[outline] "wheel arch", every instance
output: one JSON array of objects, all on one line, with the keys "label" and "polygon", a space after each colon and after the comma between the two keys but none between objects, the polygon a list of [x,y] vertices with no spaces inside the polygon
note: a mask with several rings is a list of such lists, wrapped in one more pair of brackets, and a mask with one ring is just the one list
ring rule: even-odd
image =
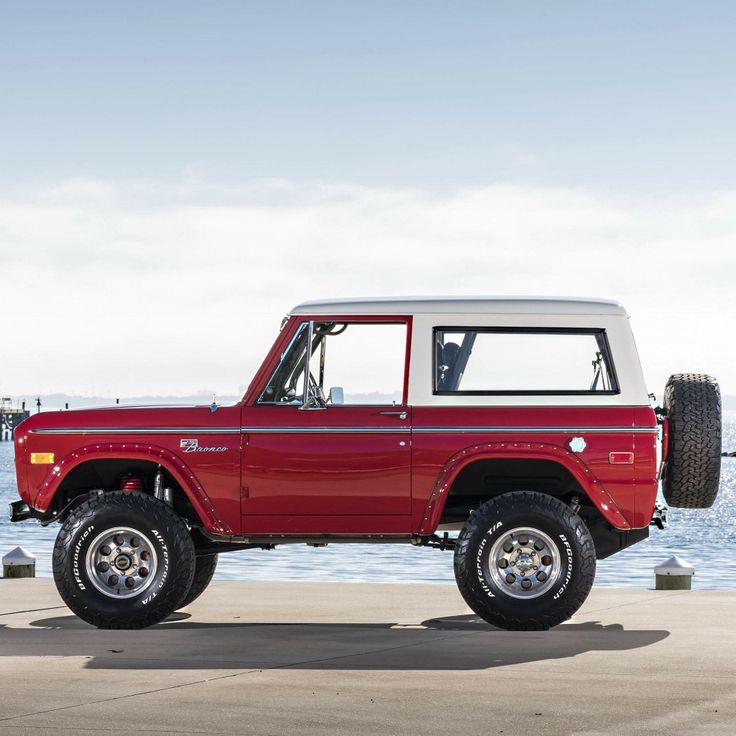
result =
[{"label": "wheel arch", "polygon": [[[520,443],[497,442],[479,444],[463,449],[451,457],[439,473],[426,504],[422,520],[420,534],[432,534],[441,522],[448,506],[448,501],[452,496],[453,488],[457,489],[458,480],[474,468],[485,469],[504,462],[509,467],[523,468],[527,463],[545,463],[557,469],[574,482],[583,497],[603,520],[618,530],[630,530],[631,526],[607,490],[578,456],[560,446],[543,443]],[[504,491],[491,491],[476,494],[478,503],[499,495]],[[506,490],[522,490],[522,488],[510,488]],[[539,490],[531,487],[525,490]],[[519,477],[526,477],[520,472]]]},{"label": "wheel arch", "polygon": [[68,454],[56,463],[39,490],[33,506],[42,513],[51,508],[60,490],[70,490],[73,486],[75,475],[86,469],[91,471],[94,464],[117,462],[123,467],[137,468],[142,462],[160,467],[168,473],[181,490],[201,522],[208,531],[221,535],[232,535],[232,530],[219,516],[201,484],[183,460],[167,449],[154,445],[139,443],[111,443],[83,446]]}]

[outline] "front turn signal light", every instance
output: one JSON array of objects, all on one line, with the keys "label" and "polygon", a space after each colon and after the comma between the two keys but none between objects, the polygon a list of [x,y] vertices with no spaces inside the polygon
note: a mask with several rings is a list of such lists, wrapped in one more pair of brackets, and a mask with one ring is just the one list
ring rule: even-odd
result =
[{"label": "front turn signal light", "polygon": [[54,453],[31,453],[30,458],[31,464],[39,465],[46,464],[54,464],[55,460],[55,457]]}]

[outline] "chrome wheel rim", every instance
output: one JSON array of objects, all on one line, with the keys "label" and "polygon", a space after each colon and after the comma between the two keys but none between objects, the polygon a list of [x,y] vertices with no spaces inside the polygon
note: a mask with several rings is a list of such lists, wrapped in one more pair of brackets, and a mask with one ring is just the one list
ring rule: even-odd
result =
[{"label": "chrome wheel rim", "polygon": [[560,575],[561,565],[560,553],[552,538],[540,530],[529,527],[520,527],[507,532],[497,539],[491,548],[487,561],[491,578],[498,589],[505,594],[518,599],[531,599],[542,595],[550,590],[555,584]]},{"label": "chrome wheel rim", "polygon": [[155,578],[158,565],[158,560],[155,548],[148,537],[137,530],[127,527],[115,527],[102,532],[91,542],[86,555],[86,573],[91,583],[98,591],[111,598],[118,599],[131,598],[144,592],[152,583]]}]

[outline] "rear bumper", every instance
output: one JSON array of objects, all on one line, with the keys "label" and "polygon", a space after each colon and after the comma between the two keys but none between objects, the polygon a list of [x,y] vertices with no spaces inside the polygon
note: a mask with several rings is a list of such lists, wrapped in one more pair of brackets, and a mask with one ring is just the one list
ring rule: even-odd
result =
[{"label": "rear bumper", "polygon": [[650,524],[651,526],[655,526],[662,530],[666,529],[668,525],[668,507],[661,502],[657,502],[655,506]]}]

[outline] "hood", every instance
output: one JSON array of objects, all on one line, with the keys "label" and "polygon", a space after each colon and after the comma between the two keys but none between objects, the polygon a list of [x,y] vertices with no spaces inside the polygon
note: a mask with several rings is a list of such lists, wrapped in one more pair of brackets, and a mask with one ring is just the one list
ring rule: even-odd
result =
[{"label": "hood", "polygon": [[185,429],[196,427],[210,428],[239,426],[240,406],[218,407],[213,411],[209,405],[191,406],[116,406],[42,412],[34,414],[22,423],[19,428],[23,433],[45,431],[72,431],[83,432],[87,430],[146,429],[179,428]]}]

